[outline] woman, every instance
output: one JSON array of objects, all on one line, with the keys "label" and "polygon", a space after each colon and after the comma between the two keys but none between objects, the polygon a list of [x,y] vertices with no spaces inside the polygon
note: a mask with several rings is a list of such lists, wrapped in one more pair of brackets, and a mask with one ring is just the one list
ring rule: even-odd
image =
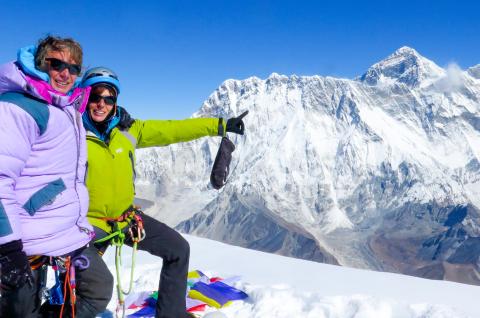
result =
[{"label": "woman", "polygon": [[[192,140],[205,136],[222,136],[227,132],[243,134],[245,128],[241,118],[232,118],[225,124],[221,118],[200,118],[174,121],[170,120],[133,120],[124,109],[117,105],[117,99],[120,92],[120,84],[115,72],[103,67],[89,69],[84,76],[82,86],[91,86],[92,89],[86,111],[83,116],[84,125],[87,131],[88,163],[86,184],[90,195],[88,218],[95,229],[98,241],[116,231],[126,231],[140,212],[146,238],[138,243],[138,248],[149,252],[163,259],[156,310],[156,317],[164,317],[175,318],[190,317],[186,312],[185,296],[189,257],[189,244],[178,232],[151,217],[136,210],[133,206],[134,197],[135,157],[135,149],[156,146],[165,146],[170,144]],[[109,243],[108,240],[94,245],[102,255]],[[132,239],[127,239],[125,243],[132,246]]]}]

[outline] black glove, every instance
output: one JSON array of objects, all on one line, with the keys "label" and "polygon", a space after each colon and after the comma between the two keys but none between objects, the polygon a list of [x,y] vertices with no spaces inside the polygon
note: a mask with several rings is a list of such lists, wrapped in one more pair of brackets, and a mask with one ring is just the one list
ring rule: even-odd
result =
[{"label": "black glove", "polygon": [[245,125],[242,119],[244,117],[248,114],[248,111],[243,112],[239,117],[235,117],[228,119],[226,126],[226,132],[230,132],[242,135],[244,134]]},{"label": "black glove", "polygon": [[32,284],[32,273],[26,254],[22,251],[23,247],[21,240],[17,240],[1,245],[0,246],[0,290],[8,290],[20,288],[28,282],[28,283]]},{"label": "black glove", "polygon": [[218,151],[213,165],[211,174],[210,179],[212,186],[217,190],[221,188],[225,185],[229,172],[229,168],[231,161],[232,157],[232,153],[235,149],[234,145],[227,137],[223,137]]}]

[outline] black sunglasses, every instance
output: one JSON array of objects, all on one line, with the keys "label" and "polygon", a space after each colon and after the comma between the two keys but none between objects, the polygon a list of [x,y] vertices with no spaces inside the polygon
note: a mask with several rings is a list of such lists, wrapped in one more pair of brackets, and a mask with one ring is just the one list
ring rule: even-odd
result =
[{"label": "black sunglasses", "polygon": [[56,71],[60,72],[64,70],[64,69],[68,69],[69,73],[72,75],[79,75],[81,71],[81,66],[79,65],[74,64],[70,64],[58,59],[54,58],[45,58],[45,60],[49,62],[51,68]]},{"label": "black sunglasses", "polygon": [[111,106],[115,104],[117,99],[116,98],[115,96],[103,96],[96,94],[91,94],[89,98],[89,102],[98,103],[103,99],[104,103],[107,105]]}]

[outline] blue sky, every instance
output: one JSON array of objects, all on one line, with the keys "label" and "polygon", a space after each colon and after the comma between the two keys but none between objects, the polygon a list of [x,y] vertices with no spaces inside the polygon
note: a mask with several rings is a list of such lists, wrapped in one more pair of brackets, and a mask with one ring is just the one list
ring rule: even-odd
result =
[{"label": "blue sky", "polygon": [[254,75],[264,79],[273,72],[289,75],[326,75],[350,78],[360,75],[372,64],[384,58],[401,46],[409,45],[442,67],[454,61],[464,68],[480,63],[480,4],[470,1],[263,1],[182,1],[18,1],[2,2],[0,16],[1,39],[0,63],[15,59],[17,48],[33,43],[48,33],[73,37],[81,43],[85,52],[85,66],[107,65],[118,73],[123,87],[119,100],[135,117],[146,119],[179,119],[189,117],[223,81],[230,78],[243,79]]}]

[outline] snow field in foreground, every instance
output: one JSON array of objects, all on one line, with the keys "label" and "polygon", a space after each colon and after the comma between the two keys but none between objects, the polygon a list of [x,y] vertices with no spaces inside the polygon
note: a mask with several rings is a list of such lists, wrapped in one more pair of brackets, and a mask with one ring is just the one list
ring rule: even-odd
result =
[{"label": "snow field in foreground", "polygon": [[[475,304],[480,292],[480,287],[443,281],[436,281],[389,273],[382,273],[329,265],[306,261],[250,250],[196,237],[185,235],[191,246],[190,270],[198,269],[210,276],[220,276],[226,278],[239,275],[243,278],[236,286],[247,292],[251,298],[244,302],[236,302],[229,307],[220,310],[230,318],[384,318],[473,318],[480,317],[480,310]],[[157,290],[162,260],[140,251],[137,256],[134,292]],[[123,286],[127,288],[131,259],[131,248],[124,247]],[[115,273],[114,248],[110,248],[104,257],[111,271]],[[117,296],[115,290],[108,308],[111,312],[115,312]]]}]

